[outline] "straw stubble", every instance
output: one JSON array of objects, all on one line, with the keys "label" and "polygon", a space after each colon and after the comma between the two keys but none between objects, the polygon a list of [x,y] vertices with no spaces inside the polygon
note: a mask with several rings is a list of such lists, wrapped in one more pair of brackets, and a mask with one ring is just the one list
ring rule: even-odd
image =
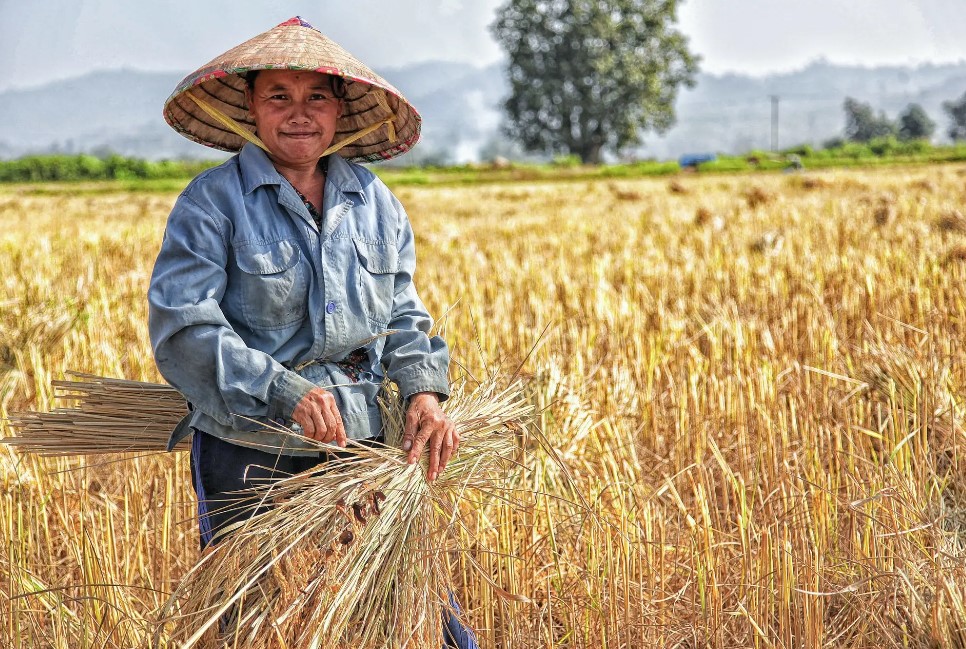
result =
[{"label": "straw stubble", "polygon": [[[937,226],[953,210],[966,214],[966,167],[950,165],[797,175],[689,175],[686,193],[668,191],[668,179],[397,187],[417,234],[419,294],[432,314],[448,313],[442,329],[462,372],[485,377],[495,358],[520,371],[550,454],[519,454],[513,494],[531,507],[492,499],[462,515],[450,575],[483,647],[908,647],[914,649],[966,646],[966,481],[962,401],[966,383],[966,242],[958,229]],[[97,458],[35,458],[1,448],[0,458],[0,644],[18,647],[130,647],[149,643],[157,613],[198,558],[187,454],[157,454],[106,464]],[[17,410],[47,411],[55,405],[50,383],[70,369],[158,382],[147,340],[144,292],[173,195],[73,187],[0,191],[0,417]],[[753,208],[746,197],[757,186],[770,198]],[[781,246],[756,246],[766,233],[780,233]],[[583,498],[556,498],[572,484]],[[493,584],[527,600],[503,599]],[[887,196],[889,219],[874,215]],[[525,179],[531,170],[518,166],[512,176]]]}]

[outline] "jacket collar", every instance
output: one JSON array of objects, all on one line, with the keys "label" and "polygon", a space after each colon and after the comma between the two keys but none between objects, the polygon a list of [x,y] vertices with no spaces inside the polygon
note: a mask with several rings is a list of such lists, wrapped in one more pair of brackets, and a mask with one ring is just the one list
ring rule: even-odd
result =
[{"label": "jacket collar", "polygon": [[[244,192],[249,194],[262,185],[281,185],[285,184],[282,177],[264,151],[253,144],[247,143],[242,149],[238,156]],[[363,189],[359,179],[348,162],[337,154],[329,156],[327,185],[331,184],[337,189],[344,193],[363,193]]]}]

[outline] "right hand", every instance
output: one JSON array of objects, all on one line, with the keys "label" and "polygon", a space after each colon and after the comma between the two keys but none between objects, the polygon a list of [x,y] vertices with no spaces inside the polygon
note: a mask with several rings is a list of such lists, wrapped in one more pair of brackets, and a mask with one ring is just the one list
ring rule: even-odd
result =
[{"label": "right hand", "polygon": [[300,425],[305,436],[323,443],[329,443],[334,441],[341,447],[346,447],[346,435],[342,419],[334,397],[331,393],[320,388],[314,388],[304,396],[294,409],[291,418]]}]

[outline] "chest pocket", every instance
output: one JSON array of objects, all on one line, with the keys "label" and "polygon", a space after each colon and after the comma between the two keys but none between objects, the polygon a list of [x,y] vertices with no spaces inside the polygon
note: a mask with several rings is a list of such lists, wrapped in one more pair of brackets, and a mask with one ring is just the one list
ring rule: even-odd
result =
[{"label": "chest pocket", "polygon": [[244,320],[252,329],[280,329],[300,322],[307,315],[308,291],[308,270],[306,261],[301,263],[302,257],[299,247],[290,239],[269,243],[247,243],[235,247],[236,264],[242,272],[238,274],[239,292]]},{"label": "chest pocket", "polygon": [[352,239],[359,262],[358,287],[361,301],[368,317],[373,323],[384,326],[388,324],[391,316],[394,294],[395,275],[398,270],[398,252],[394,244],[384,243],[374,243],[357,239]]}]

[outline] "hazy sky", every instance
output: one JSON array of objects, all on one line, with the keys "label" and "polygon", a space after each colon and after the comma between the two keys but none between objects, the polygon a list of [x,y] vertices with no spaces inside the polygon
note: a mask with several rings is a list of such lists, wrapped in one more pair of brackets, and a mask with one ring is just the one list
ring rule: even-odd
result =
[{"label": "hazy sky", "polygon": [[[131,0],[0,0],[0,89],[26,87],[99,69],[124,67],[189,72],[230,47],[298,13],[372,67],[385,68],[431,59],[487,64],[498,60],[501,53],[486,29],[502,0],[230,0],[161,0],[138,2]],[[680,9],[680,28],[691,38],[692,49],[703,56],[702,70],[715,73],[735,71],[757,74],[801,67],[820,56],[834,62],[868,65],[958,61],[966,59],[966,0],[685,0]]]}]

